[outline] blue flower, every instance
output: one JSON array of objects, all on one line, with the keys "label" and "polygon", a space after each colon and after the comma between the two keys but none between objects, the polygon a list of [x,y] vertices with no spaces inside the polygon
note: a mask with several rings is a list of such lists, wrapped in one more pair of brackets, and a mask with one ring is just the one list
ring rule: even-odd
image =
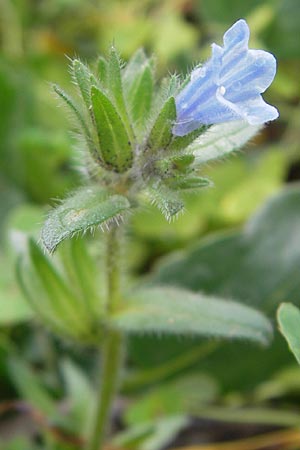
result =
[{"label": "blue flower", "polygon": [[178,95],[176,99],[177,119],[173,129],[174,135],[183,136],[203,125],[207,125],[236,120],[244,120],[253,125],[258,125],[277,118],[279,114],[276,108],[266,103],[260,94],[264,92],[273,81],[276,71],[276,61],[273,55],[267,52],[248,48],[249,34],[249,28],[245,20],[239,20],[225,33],[223,38],[224,46],[212,44],[212,56],[203,66],[192,71],[190,81]]}]

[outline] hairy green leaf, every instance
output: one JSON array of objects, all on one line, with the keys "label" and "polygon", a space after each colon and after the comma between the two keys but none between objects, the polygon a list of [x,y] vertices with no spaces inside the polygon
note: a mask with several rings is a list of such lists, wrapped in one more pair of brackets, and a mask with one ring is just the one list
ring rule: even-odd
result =
[{"label": "hairy green leaf", "polygon": [[65,273],[61,274],[54,263],[54,261],[49,259],[37,244],[31,239],[28,244],[28,252],[23,254],[19,259],[17,267],[17,274],[19,283],[25,297],[35,313],[41,321],[55,333],[72,339],[76,341],[85,343],[97,342],[101,339],[103,330],[99,325],[103,310],[98,294],[97,302],[92,298],[87,299],[82,293],[81,284],[80,280],[71,284],[71,280],[66,278]]},{"label": "hairy green leaf", "polygon": [[174,189],[184,190],[188,191],[189,190],[193,190],[202,188],[212,186],[212,182],[207,178],[199,177],[193,176],[195,177],[179,176],[170,181],[170,186]]},{"label": "hairy green leaf", "polygon": [[72,195],[51,211],[42,229],[42,241],[49,252],[53,252],[64,239],[72,237],[76,233],[84,232],[95,227],[107,224],[111,221],[118,218],[121,214],[130,208],[129,200],[121,195],[114,195],[110,196],[105,189],[97,186],[82,188],[76,191]]},{"label": "hairy green leaf", "polygon": [[118,54],[115,48],[111,46],[108,62],[108,78],[110,85],[110,90],[114,98],[116,103],[116,107],[118,108],[121,115],[126,112],[124,100],[123,91],[121,72],[121,62]]},{"label": "hairy green leaf", "polygon": [[253,126],[244,121],[236,121],[232,122],[228,122],[211,126],[207,131],[202,134],[195,140],[192,143],[187,149],[195,155],[196,163],[201,164],[206,162],[224,157],[233,151],[237,150],[243,146],[258,133],[262,126]]},{"label": "hairy green leaf", "polygon": [[57,85],[54,85],[53,88],[56,93],[64,102],[68,107],[72,113],[73,114],[74,114],[78,121],[81,128],[86,135],[86,136],[90,137],[90,133],[89,132],[88,127],[78,107],[75,103],[73,99]]},{"label": "hairy green leaf", "polygon": [[196,294],[186,290],[168,287],[153,287],[155,288],[141,289],[133,292],[120,311],[112,316],[112,324],[124,331],[130,333],[162,333],[197,336],[212,336],[229,339],[249,339],[266,345],[272,337],[272,326],[266,317],[259,312],[251,308],[232,301],[207,296],[201,293]]},{"label": "hairy green leaf", "polygon": [[99,156],[90,131],[87,123],[81,112],[76,104],[73,99],[58,86],[54,84],[53,88],[56,93],[64,103],[68,107],[72,114],[77,120],[80,128],[84,136],[87,146],[92,157],[97,161],[99,161]]},{"label": "hairy green leaf", "polygon": [[143,125],[149,114],[151,109],[153,88],[153,77],[151,68],[148,63],[138,69],[137,75],[132,84],[127,94],[128,100],[128,104],[130,105],[131,113],[133,120],[139,125]]},{"label": "hairy green leaf", "polygon": [[175,101],[174,97],[170,97],[165,103],[160,112],[154,124],[149,136],[147,144],[147,149],[154,153],[158,150],[166,148],[170,142],[172,138],[172,129],[174,122],[176,118],[176,108]]},{"label": "hairy green leaf", "polygon": [[104,57],[100,56],[98,59],[97,64],[97,71],[99,79],[104,87],[106,87],[108,82],[108,63],[106,59]]},{"label": "hairy green leaf", "polygon": [[74,81],[78,87],[87,108],[88,110],[91,104],[90,92],[92,81],[95,85],[95,80],[93,75],[88,67],[79,60],[75,59],[72,63],[72,74]]},{"label": "hairy green leaf", "polygon": [[[65,284],[62,290],[60,290],[58,298],[55,297],[57,290],[57,285],[55,290],[51,290],[51,282],[45,286],[45,278],[42,280],[35,268],[28,254],[28,258],[20,257],[18,261],[17,270],[17,276],[20,287],[24,296],[32,310],[45,325],[58,335],[66,336],[77,339],[83,329],[78,334],[78,328],[73,322],[71,318],[73,314],[70,315],[68,306],[65,309],[65,305],[77,305],[77,301],[73,298],[68,290],[66,295]],[[63,285],[64,281],[60,279],[59,285]],[[49,270],[53,272],[53,268]],[[49,278],[54,275],[52,273]]]},{"label": "hairy green leaf", "polygon": [[149,63],[149,60],[146,55],[143,49],[140,48],[135,52],[126,65],[123,70],[122,78],[123,78],[124,87],[125,87],[127,91],[130,90],[136,79],[139,75],[140,68]]},{"label": "hairy green leaf", "polygon": [[71,239],[64,242],[64,243],[60,248],[59,256],[62,262],[68,281],[69,285],[76,289],[81,298],[86,308],[91,315],[98,315],[102,313],[105,299],[101,281],[99,277],[98,269],[93,259],[88,251],[87,244],[85,239]]},{"label": "hairy green leaf", "polygon": [[121,118],[117,112],[114,106],[105,94],[95,87],[92,87],[92,100],[93,112],[96,124],[100,147],[101,152],[103,159],[107,166],[118,172],[124,172],[130,168],[132,164],[133,155],[131,143]]},{"label": "hairy green leaf", "polygon": [[169,146],[170,151],[179,151],[184,149],[187,147],[209,128],[208,126],[203,126],[191,132],[184,136],[174,136],[172,141]]},{"label": "hairy green leaf", "polygon": [[29,254],[30,260],[41,283],[50,300],[55,315],[69,322],[80,329],[84,328],[84,319],[86,310],[80,299],[71,291],[69,287],[39,246],[35,242],[32,238],[29,241]]},{"label": "hairy green leaf", "polygon": [[135,139],[134,138],[133,133],[129,119],[128,113],[124,97],[123,89],[123,85],[121,73],[121,63],[120,58],[115,48],[112,46],[110,50],[107,73],[108,81],[109,85],[108,87],[114,101],[115,106],[125,126],[127,132],[131,140]]}]

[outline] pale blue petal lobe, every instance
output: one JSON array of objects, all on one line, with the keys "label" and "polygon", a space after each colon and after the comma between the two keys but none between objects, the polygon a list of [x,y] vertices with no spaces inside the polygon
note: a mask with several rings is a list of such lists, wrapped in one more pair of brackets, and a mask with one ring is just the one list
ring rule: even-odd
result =
[{"label": "pale blue petal lobe", "polygon": [[224,77],[220,79],[220,84],[225,85],[227,92],[237,84],[241,89],[235,89],[241,93],[243,88],[251,89],[255,91],[255,93],[262,93],[267,89],[274,79],[276,72],[276,61],[273,55],[267,52],[255,50],[253,51],[249,51],[247,57],[243,62],[244,63],[237,66],[235,72],[231,72],[231,76]]},{"label": "pale blue petal lobe", "polygon": [[278,110],[274,107],[266,103],[261,96],[259,96],[249,101],[238,104],[241,113],[250,125],[259,125],[269,121],[277,119],[279,115]]},{"label": "pale blue petal lobe", "polygon": [[239,46],[242,45],[248,46],[249,39],[250,35],[250,31],[246,21],[242,19],[240,19],[227,30],[224,35],[223,40],[224,45],[225,49],[231,49],[237,45]]}]

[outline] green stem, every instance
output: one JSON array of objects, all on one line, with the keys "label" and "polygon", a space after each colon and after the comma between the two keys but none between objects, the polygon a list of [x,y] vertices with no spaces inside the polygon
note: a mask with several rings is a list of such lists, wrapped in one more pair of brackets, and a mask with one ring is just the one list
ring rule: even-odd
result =
[{"label": "green stem", "polygon": [[108,235],[107,246],[107,279],[108,285],[107,287],[108,291],[107,306],[108,312],[112,312],[115,308],[116,309],[120,301],[121,294],[120,291],[120,253],[119,230],[115,227],[110,230]]},{"label": "green stem", "polygon": [[[102,368],[100,388],[98,394],[95,417],[92,431],[90,439],[88,443],[87,450],[100,450],[105,440],[112,405],[118,385],[118,377],[122,363],[123,349],[123,342],[122,335],[118,332],[114,330],[108,330],[101,351]],[[106,255],[107,273],[107,284],[108,288],[107,305],[108,313],[114,310],[117,306],[121,298],[120,293],[119,242],[118,230],[114,227],[108,234]]]},{"label": "green stem", "polygon": [[98,398],[97,399],[97,407],[94,424],[88,450],[100,450],[104,442],[113,401],[116,391],[120,366],[120,362],[122,359],[122,339],[119,333],[113,331],[109,332],[102,350],[102,372],[101,381]]}]

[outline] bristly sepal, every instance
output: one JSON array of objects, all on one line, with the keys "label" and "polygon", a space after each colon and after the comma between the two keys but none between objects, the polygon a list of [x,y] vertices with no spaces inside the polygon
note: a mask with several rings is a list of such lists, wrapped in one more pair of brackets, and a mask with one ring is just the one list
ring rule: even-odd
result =
[{"label": "bristly sepal", "polygon": [[168,188],[165,184],[161,183],[162,184],[155,184],[148,189],[148,194],[151,203],[159,209],[166,219],[169,222],[176,218],[181,213],[184,211],[184,204],[178,192],[172,190]]}]

